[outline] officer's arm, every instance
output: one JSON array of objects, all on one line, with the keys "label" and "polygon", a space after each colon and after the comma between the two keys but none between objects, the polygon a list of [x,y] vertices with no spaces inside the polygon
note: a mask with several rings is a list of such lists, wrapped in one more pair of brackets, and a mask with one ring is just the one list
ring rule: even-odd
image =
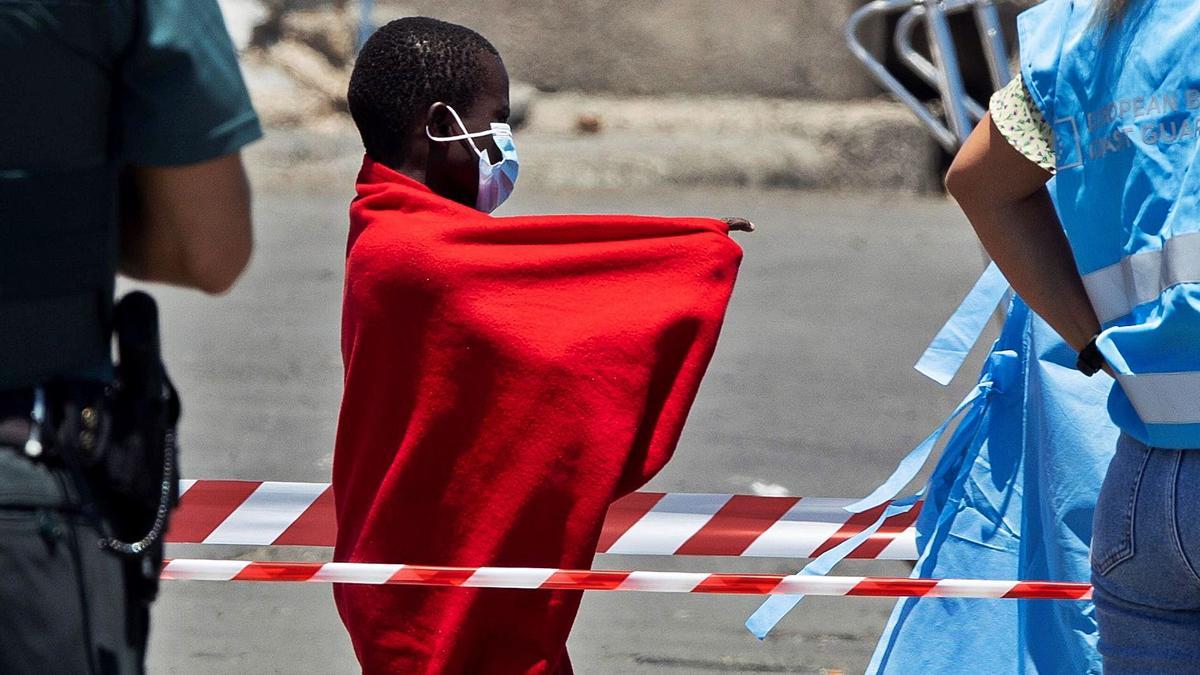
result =
[{"label": "officer's arm", "polygon": [[195,288],[215,295],[228,290],[247,265],[252,251],[252,236],[249,184],[238,152],[200,163],[180,166],[134,166],[129,169],[122,225],[120,271],[131,278]]},{"label": "officer's arm", "polygon": [[1071,250],[1045,186],[1051,174],[1015,150],[994,125],[989,113],[974,131],[956,157],[946,178],[946,186],[966,214],[985,248],[1003,272],[1016,292],[1076,350],[1083,348],[1100,327],[1075,265]]}]

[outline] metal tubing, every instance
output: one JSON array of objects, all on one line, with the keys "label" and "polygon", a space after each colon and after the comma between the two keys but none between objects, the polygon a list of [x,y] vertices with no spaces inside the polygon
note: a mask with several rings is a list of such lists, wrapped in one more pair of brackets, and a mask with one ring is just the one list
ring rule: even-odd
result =
[{"label": "metal tubing", "polygon": [[924,7],[917,5],[901,15],[897,22],[894,34],[895,47],[900,58],[915,73],[932,86],[938,87],[938,74],[936,66],[913,48],[913,35],[918,21],[924,18],[925,12]]},{"label": "metal tubing", "polygon": [[984,54],[987,61],[993,85],[993,90],[997,90],[1006,85],[1012,76],[1007,48],[998,11],[992,0],[976,0],[973,7],[976,22],[982,41]]},{"label": "metal tubing", "polygon": [[[902,62],[924,81],[935,89],[939,88],[939,78],[937,68],[923,55],[916,51],[912,44],[913,35],[917,22],[924,18],[925,10],[923,6],[915,6],[901,16],[897,22],[894,38],[897,53]],[[962,103],[973,122],[980,121],[987,110],[972,97],[966,96]]]},{"label": "metal tubing", "polygon": [[874,0],[855,11],[847,21],[844,31],[847,44],[851,52],[866,68],[869,74],[883,87],[894,95],[903,103],[923,122],[940,145],[949,152],[955,152],[959,146],[960,140],[955,131],[948,128],[932,112],[886,69],[862,44],[858,36],[858,29],[866,18],[890,11],[911,7],[916,0]]},{"label": "metal tubing", "polygon": [[956,49],[945,11],[940,0],[924,0],[926,24],[934,63],[938,70],[942,99],[948,124],[956,138],[956,146],[964,142],[972,129],[971,123],[963,104],[966,94]]},{"label": "metal tubing", "polygon": [[[972,120],[982,119],[985,108],[967,95],[961,73],[958,57],[947,20],[947,13],[970,9],[974,10],[994,88],[1007,84],[1009,71],[1007,54],[997,10],[990,0],[877,0],[864,6],[852,14],[845,27],[845,35],[849,48],[881,85],[895,95],[913,111],[947,152],[955,153],[970,133]],[[894,36],[896,49],[901,61],[940,92],[949,128],[897,80],[862,45],[857,36],[858,27],[866,17],[894,10],[905,10],[898,22]],[[912,33],[919,19],[925,19],[933,61],[927,59],[912,47]],[[996,319],[997,327],[1003,324],[1003,313],[997,309]],[[989,256],[981,250],[986,265]]]}]

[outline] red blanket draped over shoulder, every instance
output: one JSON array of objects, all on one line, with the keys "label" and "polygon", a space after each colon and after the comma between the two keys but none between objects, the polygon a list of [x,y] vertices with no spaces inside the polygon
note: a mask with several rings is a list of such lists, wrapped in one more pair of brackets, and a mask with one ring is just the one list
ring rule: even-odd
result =
[{"label": "red blanket draped over shoulder", "polygon": [[[606,510],[613,501],[647,482],[670,458],[714,348],[742,254],[724,222],[712,219],[569,215],[495,218],[437,196],[423,185],[367,159],[351,206],[342,334],[345,382],[333,472],[338,528],[336,561],[476,566],[590,567]],[[343,585],[334,589],[337,606],[366,673],[491,673],[570,672],[564,646],[582,595],[578,592],[415,588]]]}]

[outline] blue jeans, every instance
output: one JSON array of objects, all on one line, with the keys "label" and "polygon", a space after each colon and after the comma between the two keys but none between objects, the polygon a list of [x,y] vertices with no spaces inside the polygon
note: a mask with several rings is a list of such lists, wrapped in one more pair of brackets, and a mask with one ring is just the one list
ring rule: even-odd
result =
[{"label": "blue jeans", "polygon": [[1107,675],[1130,673],[1200,673],[1200,450],[1178,450],[1151,448],[1123,434],[1101,489],[1094,517],[1091,559],[1097,618],[1100,633],[1099,648]]}]

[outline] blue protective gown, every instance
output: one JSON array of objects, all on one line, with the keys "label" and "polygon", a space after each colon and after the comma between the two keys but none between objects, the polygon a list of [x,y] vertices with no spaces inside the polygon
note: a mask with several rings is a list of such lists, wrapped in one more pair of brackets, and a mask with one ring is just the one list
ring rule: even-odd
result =
[{"label": "blue protective gown", "polygon": [[[1020,17],[1022,77],[1044,116],[1054,124],[1058,175],[1051,190],[1091,300],[1105,329],[1097,343],[1121,381],[1106,397],[1111,380],[1088,381],[1070,369],[1074,355],[1023,305],[1014,307],[997,348],[1014,350],[1020,364],[1016,385],[994,388],[974,438],[958,437],[947,450],[929,494],[936,507],[919,524],[925,552],[916,575],[1079,580],[1088,578],[1087,545],[1095,497],[1110,456],[1117,425],[1143,442],[1168,447],[1200,446],[1200,260],[1200,179],[1195,171],[1200,121],[1200,4],[1186,0],[1135,3],[1119,22],[1096,22],[1090,0],[1050,0]],[[988,672],[1100,672],[1092,608],[1085,603],[910,600],[898,604],[872,662],[872,672],[959,672],[982,667]]]},{"label": "blue protective gown", "polygon": [[[1089,379],[1075,369],[1076,353],[1018,298],[1013,298],[1004,327],[969,397],[950,417],[958,420],[930,479],[921,492],[927,500],[916,523],[919,558],[912,576],[919,578],[1027,579],[1080,582],[1088,579],[1092,517],[1100,484],[1112,457],[1119,432],[1104,406],[1113,380],[1102,374]],[[867,673],[1098,673],[1101,669],[1092,602],[911,598],[897,602]],[[942,384],[950,382],[1007,285],[993,266],[984,276],[917,365],[919,370]],[[865,509],[893,498],[915,474],[945,427],[945,423],[903,460],[893,477],[855,508]],[[751,631],[761,638],[801,599],[797,596],[773,596],[746,622]],[[801,573],[824,574],[858,544],[852,540],[810,563]]]},{"label": "blue protective gown", "polygon": [[[971,395],[950,417],[958,420],[930,479],[921,492],[927,500],[916,523],[919,558],[912,576],[919,578],[1024,579],[1080,582],[1088,580],[1092,517],[1099,488],[1113,454],[1119,433],[1104,405],[1113,381],[1103,373],[1089,379],[1075,369],[1076,353],[1018,298],[1013,299],[1000,337],[993,346]],[[911,598],[898,601],[871,661],[868,673],[1100,673],[1096,623],[1092,602]],[[919,370],[942,384],[948,383],[986,323],[1006,284],[994,267],[987,272],[917,365]],[[916,473],[941,433],[940,427],[901,462],[893,477],[855,508],[860,511],[894,498]],[[796,596],[773,596],[746,622],[751,631],[761,638],[801,599]],[[858,544],[852,540],[812,562],[801,573],[824,574]],[[913,496],[896,503],[912,503]]]},{"label": "blue protective gown", "polygon": [[[1117,388],[1106,375],[1088,379],[1074,369],[1076,354],[1018,299],[982,373],[977,397],[967,407],[925,491],[927,501],[917,525],[920,552],[914,577],[1083,581],[1089,578],[1088,546],[1096,497],[1121,428],[1142,441],[1168,447],[1197,447],[1200,431],[1200,355],[1195,348],[1200,325],[1200,175],[1192,170],[1200,140],[1200,40],[1200,4],[1185,0],[1138,3],[1104,40],[1097,35],[1090,0],[1050,0],[1021,16],[1022,75],[1038,106],[1055,127],[1059,176],[1050,187],[1090,297],[1106,329],[1097,343],[1121,380]],[[1101,670],[1092,604],[1086,602],[930,599],[900,600],[871,662],[869,673],[1097,673]],[[774,598],[748,623],[760,636],[791,605]],[[891,497],[914,471],[911,454],[886,486],[865,502]],[[808,573],[824,573],[835,560],[828,558],[811,564]]]},{"label": "blue protective gown", "polygon": [[[980,379],[995,384],[973,413],[968,413],[948,442],[927,489],[927,501],[917,522],[920,557],[912,576],[928,578],[969,578],[1086,581],[1089,577],[1088,550],[1096,495],[1119,435],[1104,406],[1112,380],[1103,376],[1088,379],[1074,368],[1076,354],[1017,298]],[[873,673],[1100,673],[1096,627],[1091,602],[911,598],[898,601],[867,671]]]}]

